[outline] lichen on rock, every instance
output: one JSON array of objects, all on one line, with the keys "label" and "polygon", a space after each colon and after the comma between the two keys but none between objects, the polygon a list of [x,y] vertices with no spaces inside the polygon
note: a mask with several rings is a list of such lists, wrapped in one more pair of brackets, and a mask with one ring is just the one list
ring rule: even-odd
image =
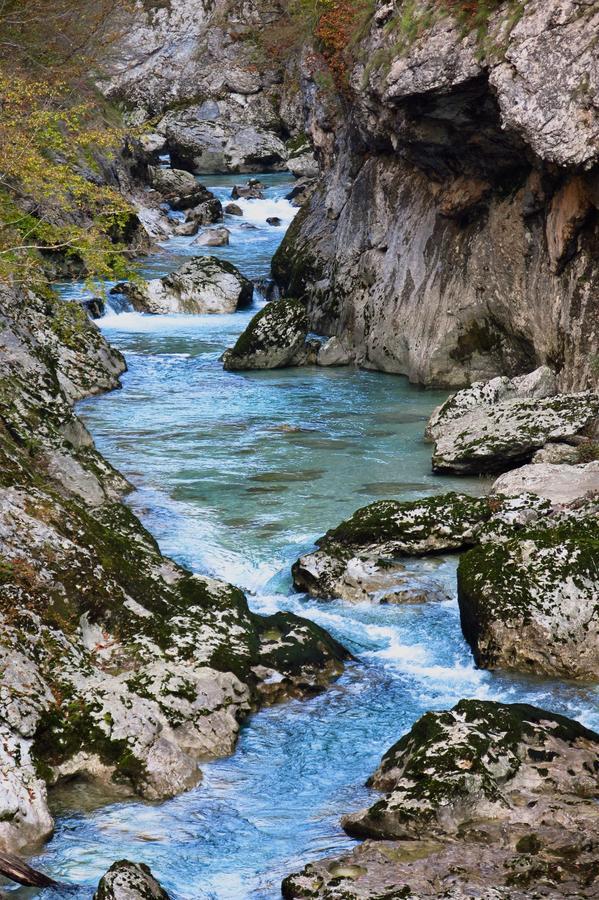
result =
[{"label": "lichen on rock", "polygon": [[308,322],[304,305],[298,300],[286,299],[272,302],[259,311],[253,318],[234,346],[223,354],[224,369],[231,371],[253,369],[270,369],[293,365],[303,361],[302,355],[308,332]]},{"label": "lichen on rock", "polygon": [[136,863],[125,860],[121,860],[114,863],[102,878],[94,895],[94,900],[169,900],[169,896],[154,877],[149,867],[142,863]]}]

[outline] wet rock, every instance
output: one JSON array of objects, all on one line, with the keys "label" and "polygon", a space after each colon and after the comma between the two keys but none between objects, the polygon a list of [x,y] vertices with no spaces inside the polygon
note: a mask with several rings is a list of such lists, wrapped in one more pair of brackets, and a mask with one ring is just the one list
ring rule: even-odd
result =
[{"label": "wet rock", "polygon": [[281,226],[282,222],[282,220],[278,217],[274,216],[272,217],[267,217],[266,220],[267,224],[271,226],[277,226],[275,227]]},{"label": "wet rock", "polygon": [[310,178],[300,178],[285,198],[290,202],[292,206],[299,207],[303,206],[308,203],[316,187],[317,183],[316,179]]},{"label": "wet rock", "polygon": [[128,282],[118,285],[117,289],[128,297],[135,309],[153,314],[185,313],[189,314],[228,313],[250,305],[253,297],[253,284],[229,262],[208,256],[193,257],[176,271],[164,277],[143,283]]},{"label": "wet rock", "polygon": [[599,416],[599,394],[589,393],[550,395],[554,378],[549,369],[539,369],[529,375],[514,379],[498,378],[486,383],[480,382],[450,397],[431,417],[426,434],[434,442],[433,469],[440,472],[479,473],[505,470],[531,460],[535,453],[547,443],[576,441],[592,430]]},{"label": "wet rock", "polygon": [[169,896],[153,876],[149,867],[142,863],[135,863],[124,859],[114,863],[102,878],[94,895],[94,900],[169,900]]},{"label": "wet rock", "polygon": [[101,318],[105,313],[106,308],[105,301],[100,296],[88,299],[82,300],[81,304],[91,318],[96,319]]},{"label": "wet rock", "polygon": [[526,493],[533,493],[548,500],[553,504],[570,504],[595,494],[599,496],[599,460],[591,463],[578,465],[539,463],[530,464],[501,475],[493,484],[492,493],[504,496],[516,496]]},{"label": "wet rock", "polygon": [[243,216],[243,210],[237,204],[233,203],[228,203],[224,208],[224,212],[229,215],[239,216]]},{"label": "wet rock", "polygon": [[218,222],[222,221],[223,215],[223,208],[221,202],[215,197],[203,201],[186,212],[186,222],[191,222],[195,225],[199,226]]},{"label": "wet rock", "polygon": [[251,183],[249,182],[245,185],[235,185],[232,190],[231,194],[231,198],[235,200],[240,198],[249,199],[264,199],[264,195],[263,190],[264,186],[259,183]]},{"label": "wet rock", "polygon": [[283,882],[284,898],[325,898],[338,895],[358,900],[380,900],[384,897],[429,898],[449,897],[523,900],[536,894],[549,897],[592,897],[594,888],[585,875],[597,849],[582,837],[596,832],[599,814],[595,800],[599,791],[598,777],[593,762],[599,747],[599,736],[574,721],[531,706],[462,699],[451,711],[425,714],[385,755],[370,783],[385,795],[367,810],[344,817],[343,826],[350,835],[370,838],[347,856],[315,862]]},{"label": "wet rock", "polygon": [[232,349],[226,350],[223,356],[224,369],[231,371],[249,369],[270,369],[293,365],[296,356],[303,351],[308,331],[307,317],[303,303],[292,299],[285,299],[267,305],[255,315]]},{"label": "wet rock", "polygon": [[317,541],[318,550],[303,556],[292,566],[294,587],[322,599],[337,597],[351,601],[372,600],[376,602],[414,602],[428,596],[435,600],[444,595],[434,579],[414,577],[398,559],[402,557],[455,551],[477,543],[482,526],[492,519],[495,511],[486,499],[452,493],[409,503],[391,500],[378,501],[360,509],[352,516]]},{"label": "wet rock", "polygon": [[230,231],[225,228],[216,228],[203,231],[192,243],[203,246],[224,246],[229,244],[230,240]]},{"label": "wet rock", "polygon": [[317,365],[325,367],[346,366],[352,362],[352,356],[338,337],[334,336],[323,343],[320,347],[318,352],[316,361]]},{"label": "wet rock", "polygon": [[478,665],[488,668],[503,668],[575,679],[599,680],[599,500],[589,500],[534,523],[515,534],[495,535],[461,557],[458,569],[458,595],[463,633],[471,646]]}]

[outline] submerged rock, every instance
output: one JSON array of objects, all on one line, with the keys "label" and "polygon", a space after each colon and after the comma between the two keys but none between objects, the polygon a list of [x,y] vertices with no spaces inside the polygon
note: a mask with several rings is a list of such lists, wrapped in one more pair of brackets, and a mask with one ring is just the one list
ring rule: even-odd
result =
[{"label": "submerged rock", "polygon": [[305,308],[301,302],[291,299],[285,299],[270,303],[257,313],[237,341],[234,347],[225,351],[223,355],[224,368],[229,371],[252,369],[271,369],[294,365],[294,360],[303,352],[308,330],[308,326]]},{"label": "submerged rock", "polygon": [[119,284],[115,290],[126,295],[136,310],[155,314],[184,313],[189,314],[232,313],[251,304],[253,297],[253,284],[237,268],[227,261],[210,256],[199,256],[191,259],[176,271],[166,276],[143,283],[131,282]]},{"label": "submerged rock", "polygon": [[589,392],[574,394],[555,394],[555,381],[551,371],[543,367],[527,376],[513,379],[498,378],[486,383],[480,382],[450,397],[431,417],[426,434],[434,442],[433,469],[440,472],[451,472],[463,474],[493,472],[509,469],[531,460],[535,453],[547,443],[573,442],[584,437],[599,422],[599,395]]},{"label": "submerged rock", "polygon": [[571,509],[565,508],[558,515],[542,519],[513,535],[493,535],[461,558],[458,570],[458,595],[463,633],[472,647],[476,663],[486,668],[504,668],[556,676],[589,680],[599,680],[599,500],[590,500]]},{"label": "submerged rock", "polygon": [[94,895],[94,900],[169,900],[169,896],[153,876],[149,867],[142,863],[135,863],[124,859],[114,863],[102,878]]},{"label": "submerged rock", "polygon": [[367,900],[401,897],[413,900],[444,897],[524,898],[532,895],[558,897],[592,897],[594,889],[586,874],[596,854],[596,842],[586,836],[596,834],[599,823],[599,777],[595,763],[599,747],[599,736],[573,720],[527,705],[462,699],[451,711],[426,714],[386,753],[370,784],[385,795],[367,810],[344,817],[342,825],[351,836],[371,838],[347,856],[315,862],[282,883],[285,898],[326,898],[337,896]]}]

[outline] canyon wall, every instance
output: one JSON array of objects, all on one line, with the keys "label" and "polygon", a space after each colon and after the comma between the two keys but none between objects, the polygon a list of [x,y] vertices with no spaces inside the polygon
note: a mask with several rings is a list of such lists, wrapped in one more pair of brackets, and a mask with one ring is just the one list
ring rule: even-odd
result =
[{"label": "canyon wall", "polygon": [[457,386],[499,374],[516,375],[546,362],[558,372],[561,390],[583,388],[599,382],[599,253],[599,67],[596,37],[599,27],[599,4],[590,0],[530,0],[526,3],[503,2],[478,30],[422,0],[410,5],[379,4],[361,42],[353,49],[348,91],[335,101],[324,95],[308,65],[302,67],[303,92],[312,109],[306,123],[325,173],[308,207],[300,213],[273,263],[273,274],[285,292],[305,299],[314,331],[340,337],[362,366],[405,374],[418,383]]}]

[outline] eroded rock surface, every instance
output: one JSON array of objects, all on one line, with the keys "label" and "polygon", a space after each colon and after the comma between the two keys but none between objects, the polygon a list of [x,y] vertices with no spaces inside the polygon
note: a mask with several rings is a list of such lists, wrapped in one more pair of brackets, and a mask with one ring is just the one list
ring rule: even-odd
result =
[{"label": "eroded rock surface", "polygon": [[463,699],[451,711],[426,714],[386,753],[370,784],[385,795],[366,810],[343,817],[343,826],[350,835],[372,838],[344,857],[316,862],[284,880],[283,895],[287,898],[347,898],[351,900],[379,900],[386,898],[467,898],[595,897],[596,893],[592,875],[597,849],[599,778],[596,764],[599,736],[574,721],[534,707]]},{"label": "eroded rock surface", "polygon": [[492,493],[505,496],[517,496],[523,493],[533,493],[548,500],[553,504],[569,504],[593,495],[599,496],[599,460],[584,464],[554,464],[541,462],[524,466],[502,475],[493,483]]},{"label": "eroded rock surface", "polygon": [[308,110],[306,129],[326,171],[306,207],[293,223],[273,263],[273,273],[283,292],[306,300],[311,331],[343,338],[361,366],[405,374],[418,383],[458,387],[499,375],[516,376],[544,363],[555,368],[561,392],[595,389],[599,383],[597,315],[599,291],[597,185],[599,157],[598,58],[590,36],[596,32],[599,13],[595,3],[572,0],[533,0],[485,5],[484,26],[461,5],[417,0],[407,9],[380,1],[351,59],[352,103],[336,102],[319,85],[319,69],[304,65],[302,82]]},{"label": "eroded rock surface", "polygon": [[231,313],[250,305],[253,298],[253,284],[230,262],[210,256],[199,256],[191,259],[170,275],[144,282],[130,282],[118,285],[116,290],[126,295],[136,310],[156,314],[182,313],[193,314]]},{"label": "eroded rock surface", "polygon": [[339,671],[346,652],[319,627],[289,614],[263,618],[250,612],[244,595],[233,586],[192,574],[161,555],[155,541],[120,499],[129,485],[97,452],[88,433],[71,409],[75,399],[116,386],[125,365],[78,304],[3,288],[0,292],[0,364],[2,401],[0,439],[0,666],[2,785],[0,791],[0,847],[13,850],[44,838],[52,829],[46,786],[74,776],[98,781],[118,794],[134,793],[152,799],[169,797],[196,784],[201,777],[198,761],[232,752],[242,717],[261,703],[314,692]]}]

